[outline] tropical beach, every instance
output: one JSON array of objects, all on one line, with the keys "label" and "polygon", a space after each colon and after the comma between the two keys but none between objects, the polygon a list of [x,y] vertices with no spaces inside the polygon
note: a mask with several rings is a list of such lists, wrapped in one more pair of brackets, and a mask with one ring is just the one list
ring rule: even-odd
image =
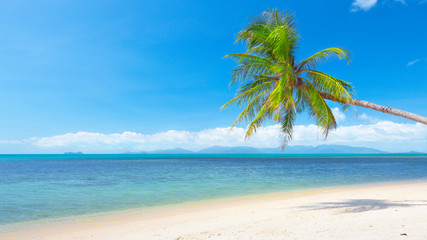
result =
[{"label": "tropical beach", "polygon": [[262,195],[168,206],[146,210],[136,210],[83,217],[77,220],[63,220],[32,226],[26,226],[22,229],[13,228],[8,233],[0,232],[0,239],[44,239],[48,240],[61,239],[67,240],[88,239],[96,240],[107,239],[127,240],[134,239],[380,239],[427,239],[426,217],[427,213],[426,190],[427,184],[424,180],[419,182],[395,183],[349,187],[318,189],[306,191]]},{"label": "tropical beach", "polygon": [[30,155],[0,156],[0,212],[0,239],[248,239],[307,239],[328,238],[353,239],[399,239],[403,236],[413,239],[424,239],[427,205],[426,199],[427,160],[426,155],[342,155],[330,156],[318,155],[293,157],[267,154],[254,156],[233,154],[214,155],[165,155],[154,154],[150,155]]},{"label": "tropical beach", "polygon": [[220,0],[212,2],[192,0],[174,1],[165,0],[37,1],[22,0],[0,2],[0,181],[0,240],[118,240],[263,239],[272,240],[373,239],[378,240],[427,239],[427,49],[426,0],[374,0],[292,1]]}]

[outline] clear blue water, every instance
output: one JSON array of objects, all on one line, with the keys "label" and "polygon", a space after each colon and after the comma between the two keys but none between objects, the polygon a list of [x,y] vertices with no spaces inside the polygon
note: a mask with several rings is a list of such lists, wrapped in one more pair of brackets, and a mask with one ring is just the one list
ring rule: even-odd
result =
[{"label": "clear blue water", "polygon": [[190,201],[235,196],[323,187],[417,179],[427,178],[427,156],[391,155],[374,156],[342,155],[330,156],[320,155],[150,155],[0,155],[0,225],[10,223],[108,211],[186,202]]}]

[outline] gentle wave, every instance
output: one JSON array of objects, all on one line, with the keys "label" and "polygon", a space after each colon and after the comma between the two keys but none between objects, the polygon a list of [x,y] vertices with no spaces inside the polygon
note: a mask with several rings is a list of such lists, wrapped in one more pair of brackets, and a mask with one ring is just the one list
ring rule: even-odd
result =
[{"label": "gentle wave", "polygon": [[194,156],[196,155],[163,155],[0,155],[0,224],[117,210],[145,207],[207,199],[323,187],[405,180],[427,178],[427,157],[423,155],[412,156],[404,155],[361,156],[347,155],[336,155],[328,157],[324,155],[301,156],[251,155],[212,155]]}]

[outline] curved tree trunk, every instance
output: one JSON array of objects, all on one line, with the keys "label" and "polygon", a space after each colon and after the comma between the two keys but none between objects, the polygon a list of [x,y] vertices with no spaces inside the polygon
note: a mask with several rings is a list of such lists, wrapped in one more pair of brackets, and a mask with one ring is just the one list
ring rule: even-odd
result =
[{"label": "curved tree trunk", "polygon": [[[351,99],[349,103],[349,104],[363,107],[390,114],[398,116],[418,122],[427,125],[427,117],[426,117],[405,111],[388,107],[380,105],[366,101],[355,99]],[[322,92],[318,93],[325,99],[331,100],[337,102],[343,102],[336,99],[330,94]]]}]

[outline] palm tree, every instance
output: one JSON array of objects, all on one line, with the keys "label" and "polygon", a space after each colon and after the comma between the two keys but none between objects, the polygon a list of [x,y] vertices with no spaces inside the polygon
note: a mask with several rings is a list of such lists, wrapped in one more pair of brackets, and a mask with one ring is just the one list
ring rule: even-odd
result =
[{"label": "palm tree", "polygon": [[320,71],[316,70],[317,65],[335,56],[341,59],[345,59],[349,62],[349,51],[341,48],[331,48],[325,49],[298,63],[295,53],[300,38],[295,26],[295,20],[293,14],[285,13],[274,9],[265,12],[254,20],[245,30],[239,32],[236,42],[241,42],[245,44],[247,49],[246,53],[226,55],[237,61],[238,65],[234,69],[230,84],[241,84],[236,96],[221,107],[228,108],[231,104],[246,105],[231,127],[232,129],[238,122],[251,120],[246,133],[245,139],[249,137],[267,120],[272,120],[280,124],[285,144],[292,139],[293,127],[297,114],[307,110],[309,115],[314,117],[318,125],[323,129],[323,133],[326,139],[330,130],[335,128],[337,124],[334,116],[325,99],[337,102],[341,105],[341,109],[345,111],[352,105],[364,107],[410,119],[427,125],[427,118],[416,114],[375,104],[370,102],[354,99],[354,88],[350,83],[338,79]]}]

